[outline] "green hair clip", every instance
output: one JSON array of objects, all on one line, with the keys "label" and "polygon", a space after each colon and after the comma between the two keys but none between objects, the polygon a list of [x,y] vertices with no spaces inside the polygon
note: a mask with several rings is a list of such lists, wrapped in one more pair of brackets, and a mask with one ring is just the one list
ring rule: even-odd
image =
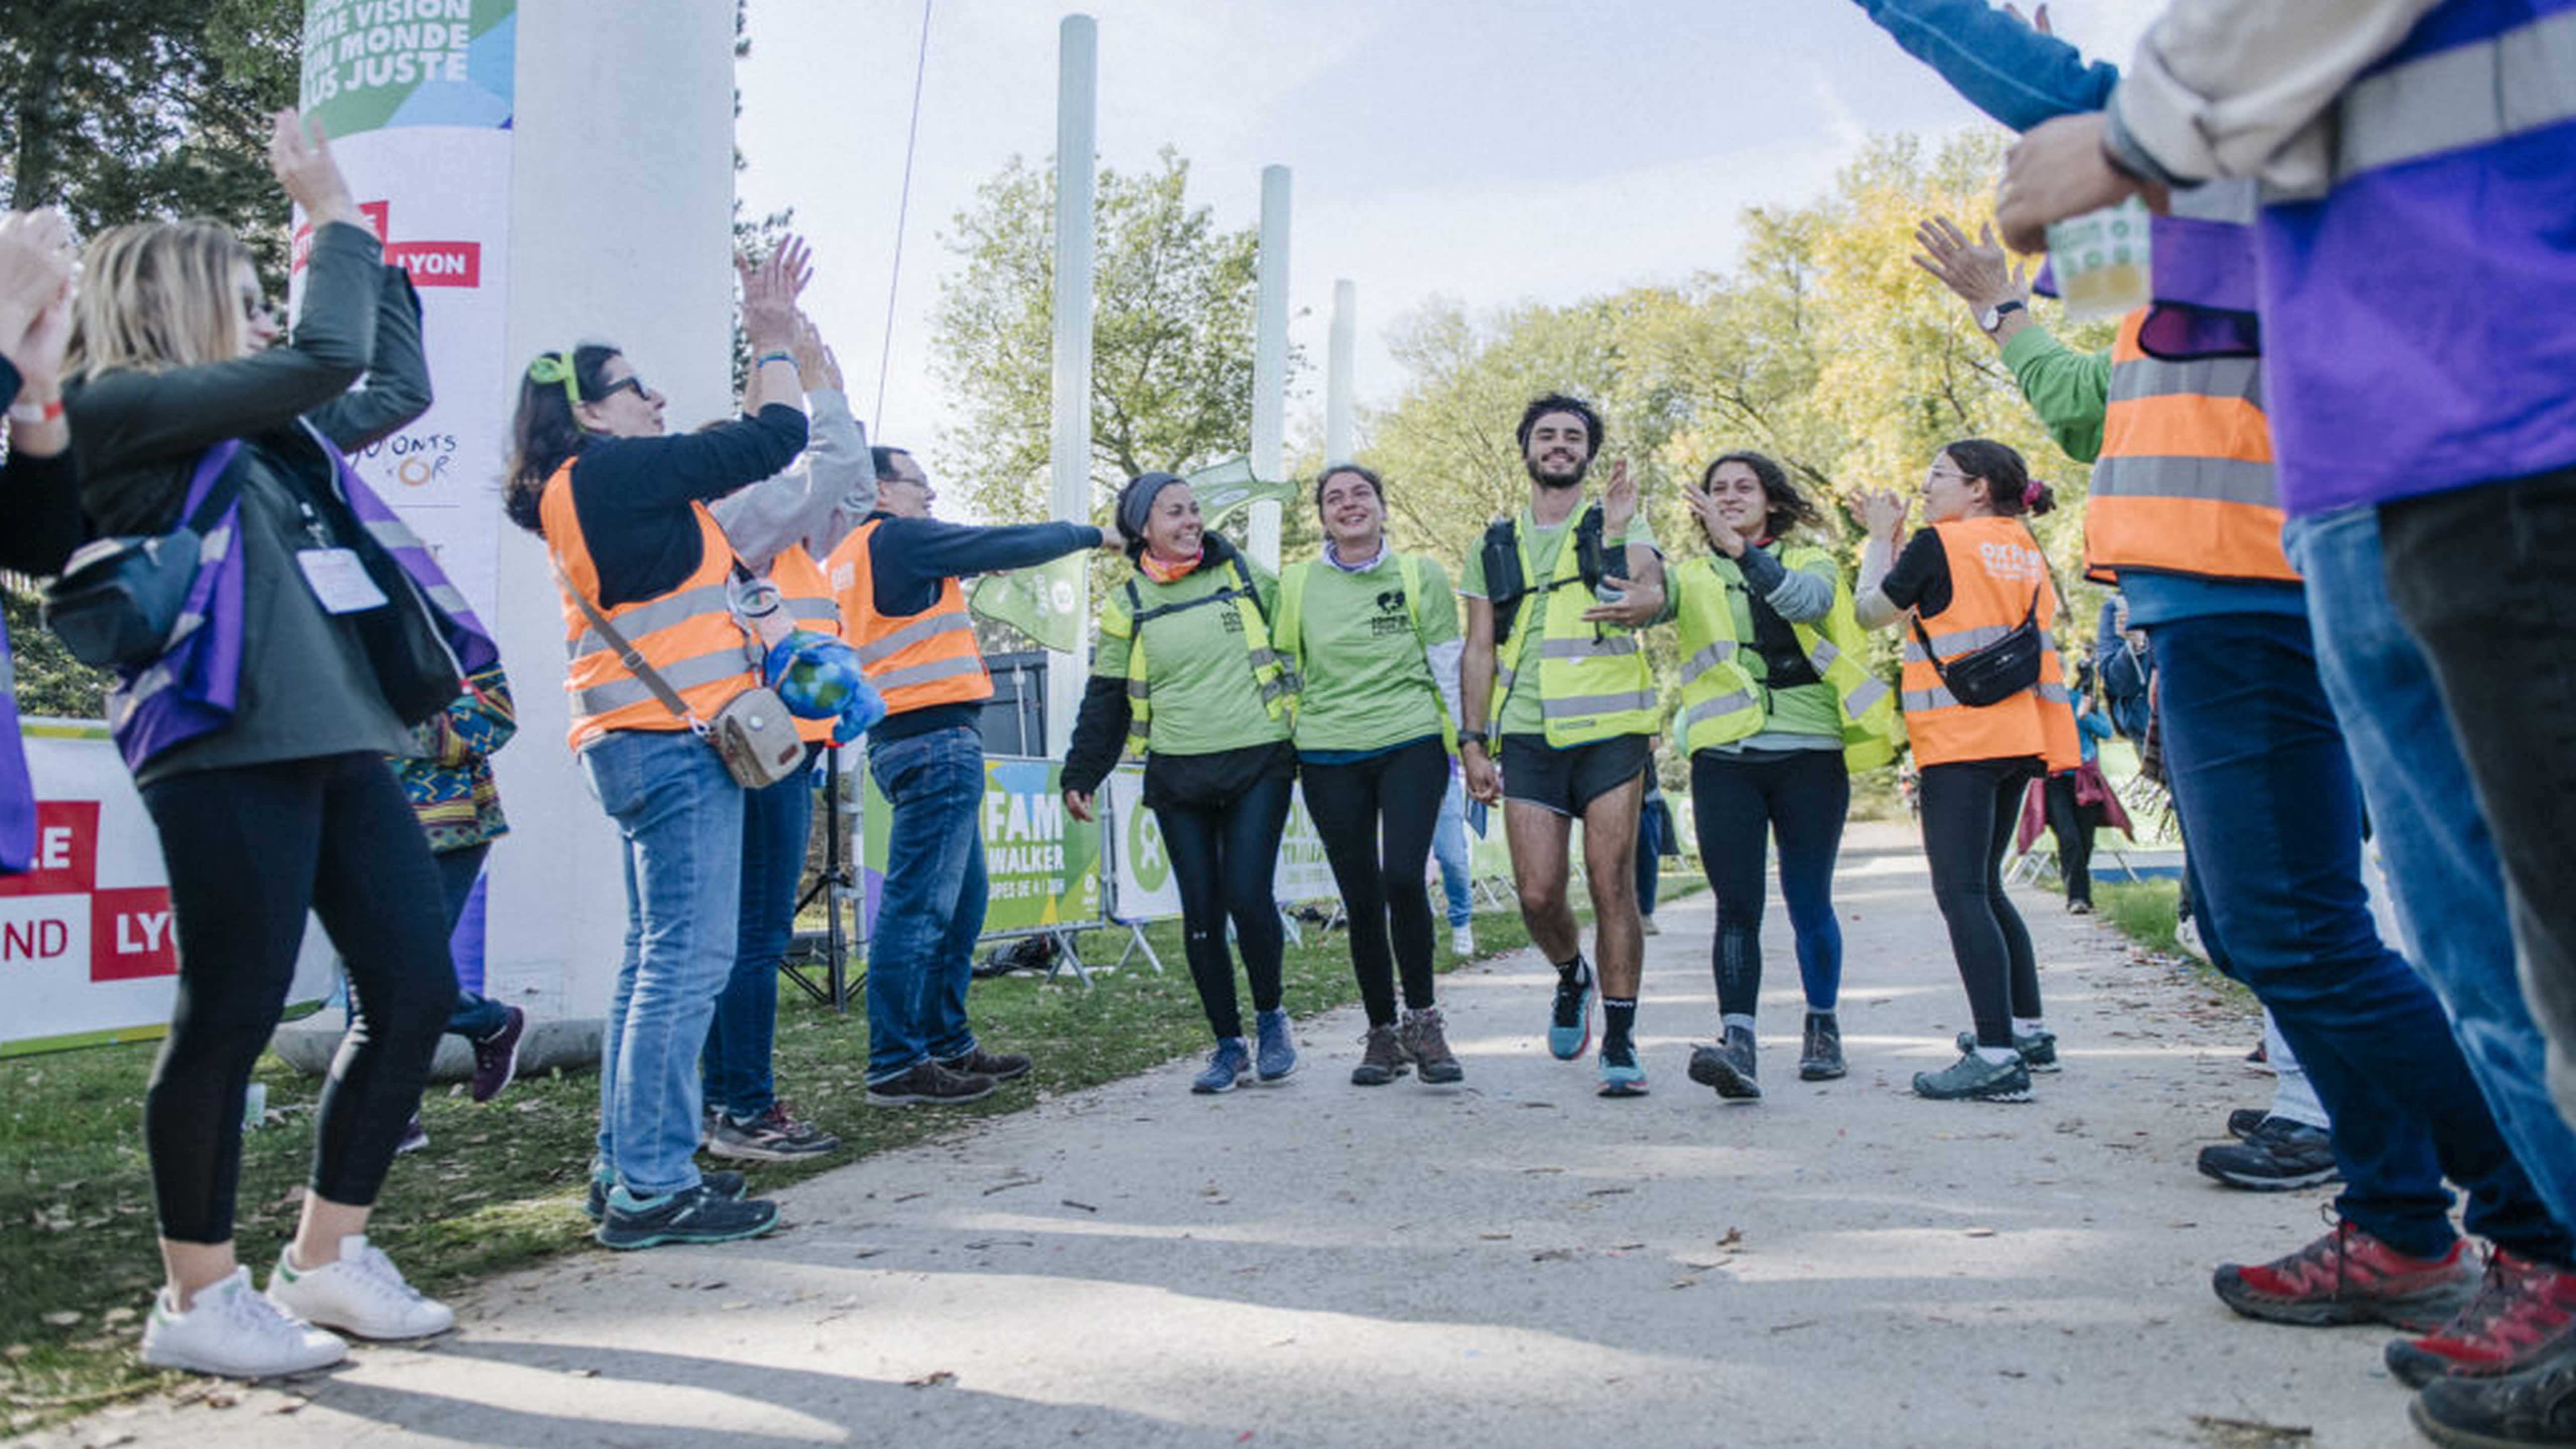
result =
[{"label": "green hair clip", "polygon": [[575,408],[582,404],[573,351],[542,353],[529,365],[527,376],[538,384],[559,384],[563,389],[569,405]]}]

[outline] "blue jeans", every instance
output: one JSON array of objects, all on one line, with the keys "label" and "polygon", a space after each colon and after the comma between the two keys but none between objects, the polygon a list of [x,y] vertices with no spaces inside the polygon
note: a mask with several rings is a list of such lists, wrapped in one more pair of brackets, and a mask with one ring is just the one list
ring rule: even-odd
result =
[{"label": "blue jeans", "polygon": [[2518,984],[2509,907],[2495,848],[2424,653],[2397,617],[2386,592],[2376,509],[2362,507],[2289,522],[2284,543],[2306,579],[2321,676],[2341,720],[2370,807],[2411,959],[2442,1001],[2469,1066],[2510,1147],[2561,1225],[2576,1225],[2576,1134],[2559,1115],[2544,1086],[2545,1043]]},{"label": "blue jeans", "polygon": [[693,1187],[701,1178],[692,1158],[698,1139],[701,1103],[697,1058],[735,954],[744,794],[711,748],[688,731],[612,731],[583,749],[580,756],[597,798],[620,832],[629,916],[623,956],[603,1035],[598,1165],[636,1197],[653,1197]]},{"label": "blue jeans", "polygon": [[974,947],[985,915],[987,880],[979,817],[986,784],[980,735],[970,727],[952,726],[869,746],[868,769],[892,809],[887,871],[868,951],[867,999],[870,1029],[868,1080],[873,1085],[899,1076],[926,1059],[949,1059],[977,1049],[966,1010]]},{"label": "blue jeans", "polygon": [[1433,836],[1433,850],[1440,867],[1445,890],[1447,923],[1453,928],[1469,924],[1473,914],[1472,879],[1469,844],[1465,827],[1463,793],[1459,775],[1452,769]]},{"label": "blue jeans", "polygon": [[806,767],[763,789],[745,791],[737,943],[732,969],[717,1002],[701,1061],[704,1100],[709,1108],[724,1110],[741,1122],[760,1116],[776,1103],[772,1062],[778,1002],[777,973],[790,937],[797,890],[802,880],[813,802],[812,763],[819,750],[809,746]]},{"label": "blue jeans", "polygon": [[2042,34],[1983,0],[1856,0],[1869,18],[1954,87],[1965,100],[2009,128],[2021,132],[2060,115],[2102,110],[2119,78],[2118,70],[2106,62],[2085,63],[2078,49],[2066,41]]},{"label": "blue jeans", "polygon": [[2444,1176],[2467,1191],[2466,1227],[2518,1253],[2562,1263],[2568,1243],[2506,1146],[2429,986],[2377,937],[2360,876],[2361,805],[2352,768],[2318,674],[2307,622],[2289,615],[2227,612],[2147,626],[2160,670],[2165,751],[2206,911],[2235,973],[2270,1009],[2326,1107],[2346,1188],[2335,1203],[2342,1216],[2407,1255],[2439,1257],[2454,1241]]}]

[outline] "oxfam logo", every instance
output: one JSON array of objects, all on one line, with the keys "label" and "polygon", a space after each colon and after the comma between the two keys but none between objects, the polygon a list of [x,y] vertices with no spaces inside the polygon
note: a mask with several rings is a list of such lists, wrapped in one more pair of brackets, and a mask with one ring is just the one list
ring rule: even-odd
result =
[{"label": "oxfam logo", "polygon": [[1067,580],[1057,579],[1052,582],[1048,595],[1055,612],[1062,614],[1071,614],[1075,607],[1075,591],[1073,583]]},{"label": "oxfam logo", "polygon": [[1157,891],[1168,881],[1170,873],[1169,859],[1156,817],[1151,810],[1139,809],[1134,812],[1129,833],[1128,854],[1130,872],[1140,888],[1147,891]]}]

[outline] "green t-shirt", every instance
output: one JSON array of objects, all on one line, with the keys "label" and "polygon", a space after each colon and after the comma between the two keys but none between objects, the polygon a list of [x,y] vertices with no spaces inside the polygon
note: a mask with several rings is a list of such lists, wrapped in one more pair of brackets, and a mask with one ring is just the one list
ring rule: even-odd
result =
[{"label": "green t-shirt", "polygon": [[[1830,687],[1821,681],[1774,691],[1769,687],[1767,659],[1751,645],[1755,637],[1751,593],[1735,560],[1712,553],[1710,561],[1716,578],[1724,585],[1737,640],[1744,645],[1734,657],[1753,681],[1767,716],[1759,733],[1717,748],[1726,753],[1843,747],[1840,716]],[[1829,558],[1809,559],[1803,571],[1822,579],[1830,589],[1837,572]],[[1685,579],[1704,587],[1704,576],[1685,568],[1668,575],[1668,582],[1678,589],[1690,586]]]},{"label": "green t-shirt", "polygon": [[[1295,732],[1301,750],[1375,750],[1441,733],[1443,705],[1425,654],[1426,645],[1460,638],[1455,598],[1444,569],[1427,557],[1417,562],[1424,599],[1404,599],[1401,567],[1389,551],[1370,569],[1349,573],[1319,558],[1307,570],[1301,617],[1304,685]],[[1421,630],[1417,637],[1413,607],[1420,610]]]},{"label": "green t-shirt", "polygon": [[[1512,638],[1502,647],[1514,651],[1516,679],[1533,687],[1513,689],[1506,697],[1495,734],[1539,734],[1545,729],[1537,685],[1540,657],[1534,645],[1544,632],[1543,613],[1548,595],[1539,591],[1553,576],[1559,554],[1588,505],[1588,501],[1569,513],[1564,521],[1550,528],[1537,525],[1526,507],[1517,517],[1526,561],[1524,584],[1531,591],[1524,595],[1514,621]],[[1457,592],[1468,597],[1488,598],[1481,534],[1463,562]],[[1643,513],[1633,520],[1623,543],[1658,547]]]},{"label": "green t-shirt", "polygon": [[[1163,755],[1207,754],[1288,739],[1291,727],[1285,718],[1272,719],[1260,699],[1243,635],[1242,600],[1185,608],[1142,624],[1150,692],[1150,750]],[[1136,574],[1134,586],[1144,610],[1206,597],[1235,582],[1233,569],[1221,566],[1199,570],[1168,586]],[[1103,630],[1096,641],[1093,674],[1125,679],[1131,640]],[[1254,562],[1245,561],[1266,612],[1276,615],[1276,578]],[[1126,607],[1126,584],[1112,585],[1112,607]]]}]

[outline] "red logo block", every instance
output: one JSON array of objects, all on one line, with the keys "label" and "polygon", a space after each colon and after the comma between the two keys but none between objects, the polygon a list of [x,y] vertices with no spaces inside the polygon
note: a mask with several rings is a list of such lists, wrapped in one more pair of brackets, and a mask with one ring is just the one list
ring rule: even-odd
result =
[{"label": "red logo block", "polygon": [[175,920],[166,887],[103,889],[91,894],[91,980],[95,983],[176,975]]},{"label": "red logo block", "polygon": [[480,243],[469,241],[416,241],[389,243],[385,249],[385,261],[407,270],[415,286],[476,288],[479,284]]},{"label": "red logo block", "polygon": [[23,874],[0,876],[0,896],[45,896],[88,893],[94,881],[100,805],[95,801],[38,801],[34,857]]}]

